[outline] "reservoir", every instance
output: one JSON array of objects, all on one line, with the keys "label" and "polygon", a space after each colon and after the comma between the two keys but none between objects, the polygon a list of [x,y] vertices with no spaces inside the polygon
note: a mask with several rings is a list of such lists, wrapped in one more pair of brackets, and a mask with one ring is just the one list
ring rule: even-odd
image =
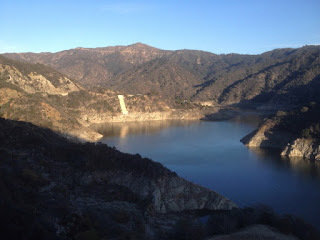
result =
[{"label": "reservoir", "polygon": [[249,149],[240,142],[241,138],[258,127],[259,117],[255,115],[248,115],[225,121],[158,121],[104,124],[98,127],[100,133],[106,136],[100,141],[114,147],[121,151],[134,154],[138,153],[143,157],[149,158],[162,164],[182,177],[192,182],[216,191],[237,203],[240,207],[264,204],[270,206],[278,213],[282,214],[289,213],[301,217],[308,222],[313,224],[320,230],[320,162],[299,159],[294,160],[281,158],[279,152],[259,149]]}]

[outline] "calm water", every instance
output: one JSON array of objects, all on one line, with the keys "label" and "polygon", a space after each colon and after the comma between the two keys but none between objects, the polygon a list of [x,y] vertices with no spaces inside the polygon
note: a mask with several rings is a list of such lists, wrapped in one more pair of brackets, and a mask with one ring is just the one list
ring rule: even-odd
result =
[{"label": "calm water", "polygon": [[277,152],[247,149],[239,140],[257,127],[257,117],[253,116],[241,117],[227,121],[214,122],[190,121],[159,121],[151,122],[119,123],[100,126],[100,132],[104,132],[105,138],[101,141],[124,152],[133,153],[138,153],[144,157],[150,158],[161,163],[181,176],[193,182],[214,190],[236,202],[240,206],[247,206],[259,204],[266,204],[272,207],[277,213],[290,213],[300,216],[320,228],[320,163],[301,160],[294,160],[282,159]]}]

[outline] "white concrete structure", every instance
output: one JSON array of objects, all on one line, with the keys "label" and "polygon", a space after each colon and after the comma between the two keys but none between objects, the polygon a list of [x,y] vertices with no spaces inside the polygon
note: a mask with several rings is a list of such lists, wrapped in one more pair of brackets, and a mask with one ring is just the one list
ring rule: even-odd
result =
[{"label": "white concrete structure", "polygon": [[128,112],[126,108],[124,100],[124,96],[122,95],[118,95],[118,97],[122,113],[122,114],[127,115],[128,113]]}]

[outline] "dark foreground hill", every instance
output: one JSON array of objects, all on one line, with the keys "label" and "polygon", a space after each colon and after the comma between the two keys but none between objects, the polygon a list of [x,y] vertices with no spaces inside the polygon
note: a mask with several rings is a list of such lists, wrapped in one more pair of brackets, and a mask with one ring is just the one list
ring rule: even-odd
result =
[{"label": "dark foreground hill", "polygon": [[173,103],[178,100],[189,101],[210,101],[214,103],[227,105],[240,103],[245,105],[274,108],[289,108],[300,103],[319,100],[320,78],[320,46],[307,46],[296,49],[278,49],[258,55],[223,54],[219,55],[207,52],[188,50],[164,51],[139,43],[128,46],[123,46],[91,49],[83,48],[68,50],[56,53],[17,53],[5,54],[5,56],[18,60],[48,65],[79,81],[89,87],[98,85],[111,88],[129,94],[148,94],[160,96],[161,99]]},{"label": "dark foreground hill", "polygon": [[[0,188],[1,194],[0,207],[1,211],[0,222],[1,234],[9,239],[75,239],[80,234],[98,234],[102,237],[112,237],[118,240],[117,236],[128,235],[132,234],[137,239],[147,238],[166,228],[155,222],[164,215],[164,225],[170,224],[170,213],[182,212],[190,210],[229,210],[236,207],[233,202],[215,192],[189,182],[181,178],[160,164],[136,155],[126,154],[120,152],[103,144],[71,142],[50,130],[38,127],[29,123],[7,120],[0,118]],[[164,214],[168,214],[168,224],[166,218]],[[173,224],[178,217],[173,217]]]}]

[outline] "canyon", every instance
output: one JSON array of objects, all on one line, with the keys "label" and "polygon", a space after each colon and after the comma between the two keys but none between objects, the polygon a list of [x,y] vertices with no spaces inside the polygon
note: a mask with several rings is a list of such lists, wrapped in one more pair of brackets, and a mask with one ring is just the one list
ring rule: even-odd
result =
[{"label": "canyon", "polygon": [[[296,49],[278,49],[258,55],[223,54],[219,55],[207,52],[191,50],[181,50],[171,51],[159,49],[140,43],[134,45],[99,48],[78,48],[55,53],[8,53],[0,55],[0,95],[1,187],[4,197],[1,207],[7,215],[13,215],[24,222],[15,237],[34,226],[31,232],[47,238],[80,238],[88,233],[115,237],[121,234],[141,239],[171,237],[176,226],[187,218],[198,219],[201,211],[211,214],[236,211],[237,204],[213,191],[187,181],[160,164],[139,155],[126,154],[99,142],[102,136],[94,126],[102,123],[175,119],[218,120],[230,118],[249,110],[275,114],[264,119],[257,130],[240,140],[249,147],[272,148],[280,149],[283,156],[320,160],[319,133],[320,74],[320,46],[307,46]],[[256,223],[264,223],[261,212]],[[102,230],[105,223],[109,224],[107,229]],[[5,216],[1,220],[7,227]],[[38,224],[40,218],[45,224]],[[22,203],[19,198],[27,200]]]}]

